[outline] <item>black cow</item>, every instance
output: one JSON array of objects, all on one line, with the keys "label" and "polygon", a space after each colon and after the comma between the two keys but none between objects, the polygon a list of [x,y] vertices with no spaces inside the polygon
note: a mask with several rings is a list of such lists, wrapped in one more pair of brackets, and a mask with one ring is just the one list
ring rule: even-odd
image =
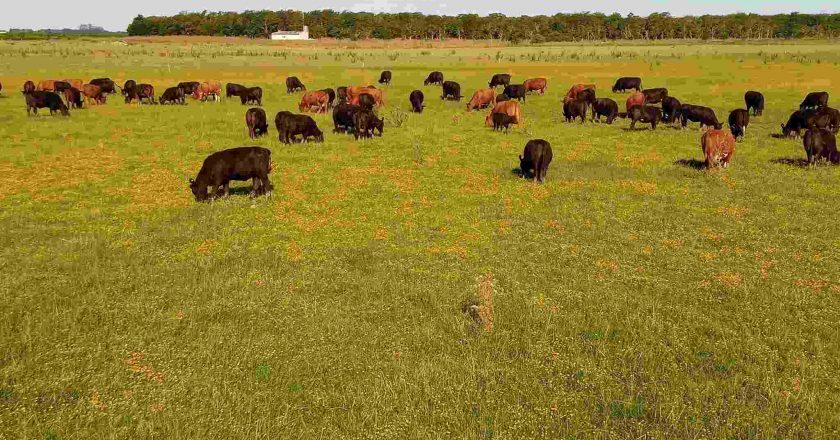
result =
[{"label": "black cow", "polygon": [[357,112],[361,111],[361,107],[359,106],[344,103],[336,106],[333,111],[334,133],[346,133],[351,130],[355,130],[355,126],[354,117]]},{"label": "black cow", "polygon": [[286,79],[287,94],[291,94],[298,91],[306,91],[306,88],[300,80],[295,76],[293,76]]},{"label": "black cow", "polygon": [[181,82],[176,86],[183,89],[185,95],[191,95],[200,87],[200,83],[195,81],[192,81],[188,82]]},{"label": "black cow", "polygon": [[444,81],[444,76],[442,72],[436,71],[430,73],[424,82],[424,85],[428,86],[429,85],[443,85]]},{"label": "black cow", "polygon": [[246,113],[245,117],[246,125],[248,128],[250,138],[255,139],[268,133],[267,117],[265,111],[260,108],[251,108]]},{"label": "black cow", "polygon": [[636,91],[642,91],[641,85],[642,81],[640,77],[622,77],[617,79],[612,89],[614,93],[619,91],[624,92],[624,91],[633,89]]},{"label": "black cow", "polygon": [[823,92],[812,92],[808,94],[802,102],[800,106],[800,110],[813,109],[826,106],[828,105],[829,95],[827,92],[821,91]]},{"label": "black cow", "polygon": [[742,109],[736,109],[729,114],[728,121],[732,134],[736,140],[742,139],[745,135],[746,130],[749,123],[749,114],[748,110]]},{"label": "black cow", "polygon": [[752,110],[754,116],[761,116],[763,112],[764,108],[764,97],[762,93],[755,91],[747,91],[744,98],[746,106],[748,111]]},{"label": "black cow", "polygon": [[509,131],[510,125],[515,123],[515,119],[511,116],[505,113],[492,113],[493,131],[501,131],[503,128],[505,132]]},{"label": "black cow", "polygon": [[441,99],[443,100],[447,99],[451,100],[460,101],[462,97],[460,91],[460,86],[457,82],[451,81],[445,81],[442,86],[442,92]]},{"label": "black cow", "polygon": [[667,123],[671,123],[676,122],[681,106],[681,102],[676,98],[669,96],[663,99],[662,102],[663,122]]},{"label": "black cow", "polygon": [[73,87],[70,83],[63,81],[55,81],[54,84],[54,92],[58,93],[62,93],[67,90]]},{"label": "black cow", "polygon": [[818,123],[823,121],[827,124],[826,128],[830,129],[835,135],[840,129],[840,110],[835,109],[830,107],[820,107],[816,112],[820,120],[816,122]]},{"label": "black cow", "polygon": [[357,141],[360,138],[372,138],[374,133],[374,129],[379,130],[379,136],[382,136],[384,129],[384,120],[378,118],[372,110],[366,110],[362,108],[354,114],[354,136]]},{"label": "black cow", "polygon": [[240,97],[247,89],[248,88],[240,84],[232,83],[226,83],[226,98],[231,98],[229,97],[235,96]]},{"label": "black cow", "polygon": [[279,140],[285,144],[298,143],[297,136],[301,135],[301,142],[307,142],[309,138],[313,138],[317,142],[323,142],[324,138],[323,134],[317,126],[316,122],[308,115],[299,115],[284,111],[280,111],[275,118],[275,123],[279,136]]},{"label": "black cow", "polygon": [[168,103],[175,104],[179,104],[186,105],[184,89],[176,86],[177,87],[171,87],[166,89],[159,99],[160,104],[163,105]]},{"label": "black cow", "polygon": [[807,155],[808,163],[814,166],[819,159],[824,159],[834,164],[840,163],[840,154],[837,149],[836,142],[836,138],[834,134],[828,130],[813,127],[806,130],[803,140],[803,145]]},{"label": "black cow", "polygon": [[273,189],[268,177],[272,170],[271,151],[265,148],[253,146],[233,148],[214,153],[206,158],[196,178],[190,180],[190,188],[197,202],[201,202],[227,196],[229,192],[229,181],[243,181],[252,180],[251,196],[264,195]]},{"label": "black cow", "polygon": [[255,105],[262,106],[262,101],[263,91],[261,87],[251,87],[244,90],[240,92],[239,97],[242,105],[254,104]]},{"label": "black cow", "polygon": [[641,106],[632,106],[628,111],[627,117],[631,119],[630,129],[633,130],[637,122],[650,123],[653,130],[655,130],[658,124],[662,119],[662,110],[658,107],[645,105]]},{"label": "black cow", "polygon": [[522,155],[519,155],[521,176],[524,178],[532,177],[534,182],[543,183],[547,174],[547,170],[553,158],[553,153],[550,143],[540,138],[535,140],[530,140],[526,145]]},{"label": "black cow", "polygon": [[424,102],[424,95],[422,91],[418,90],[415,90],[410,93],[409,100],[412,107],[412,111],[416,113],[422,113],[425,107]]},{"label": "black cow", "polygon": [[597,98],[594,89],[587,88],[579,92],[576,99],[586,102],[591,112],[591,108],[594,104]]},{"label": "black cow", "polygon": [[595,100],[594,104],[592,106],[591,120],[601,122],[601,116],[606,117],[606,123],[611,125],[618,115],[619,114],[618,105],[615,101],[609,98],[600,98]]},{"label": "black cow", "polygon": [[383,71],[380,76],[379,83],[380,84],[385,84],[390,85],[392,78],[392,72],[390,71]]},{"label": "black cow", "polygon": [[109,78],[97,78],[92,80],[88,83],[94,85],[99,86],[103,94],[116,94],[118,87],[114,82],[114,81]]},{"label": "black cow", "polygon": [[523,84],[512,84],[506,86],[503,91],[503,94],[507,96],[511,99],[516,99],[519,101],[524,101],[526,98],[526,90]]},{"label": "black cow", "polygon": [[328,94],[329,99],[328,108],[333,108],[335,105],[336,94],[335,90],[331,88],[328,88],[320,90]]},{"label": "black cow", "polygon": [[646,89],[641,92],[645,95],[645,104],[653,104],[662,102],[663,99],[668,96],[668,90],[665,88],[654,88],[650,89]]},{"label": "black cow", "polygon": [[496,103],[507,101],[509,101],[511,98],[507,95],[503,93],[496,96]]},{"label": "black cow", "polygon": [[723,124],[719,123],[713,110],[707,107],[687,104],[682,104],[679,111],[679,115],[681,119],[681,125],[683,129],[687,128],[688,122],[700,122],[701,128],[705,126],[721,129]]},{"label": "black cow", "polygon": [[576,99],[564,102],[563,106],[563,110],[564,116],[567,122],[571,123],[574,119],[579,117],[581,119],[581,123],[585,123],[586,111],[587,113],[588,102],[584,100]]},{"label": "black cow", "polygon": [[27,114],[31,116],[30,112],[37,116],[39,108],[49,108],[51,116],[57,111],[65,116],[69,116],[69,110],[59,95],[53,92],[41,91],[35,91],[25,94],[27,109]]},{"label": "black cow", "polygon": [[[124,86],[121,92],[123,96],[127,98],[130,95],[134,95],[136,92],[136,88],[137,86],[136,81],[132,80],[127,80],[124,84]],[[126,99],[126,103],[130,102]]]},{"label": "black cow", "polygon": [[372,111],[376,103],[375,98],[371,94],[365,93],[359,94],[359,105],[362,109],[366,110],[370,110]]},{"label": "black cow", "polygon": [[72,108],[81,109],[83,106],[82,94],[77,88],[71,87],[63,92],[68,105]]},{"label": "black cow", "polygon": [[511,78],[511,74],[494,74],[487,86],[491,87],[489,88],[494,88],[498,86],[502,86],[506,87],[510,84]]},{"label": "black cow", "polygon": [[831,129],[834,118],[834,112],[822,108],[815,110],[799,110],[792,112],[786,124],[781,124],[783,136],[788,137],[792,136],[799,137],[803,129],[813,128],[811,127]]},{"label": "black cow", "polygon": [[343,87],[337,87],[336,92],[337,92],[338,102],[339,104],[346,103],[347,103],[347,87],[341,86]]}]

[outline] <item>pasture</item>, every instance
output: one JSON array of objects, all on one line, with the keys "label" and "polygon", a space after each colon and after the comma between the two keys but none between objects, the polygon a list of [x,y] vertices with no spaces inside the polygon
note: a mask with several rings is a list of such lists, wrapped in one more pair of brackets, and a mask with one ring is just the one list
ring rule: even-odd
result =
[{"label": "pasture", "polygon": [[[838,166],[807,167],[801,141],[772,137],[808,91],[825,90],[840,100],[840,57],[833,42],[777,44],[592,45],[438,48],[281,46],[172,40],[119,45],[108,41],[0,43],[0,380],[0,437],[73,439],[302,438],[346,439],[835,438],[840,434],[840,256]],[[764,116],[753,118],[728,170],[702,170],[699,127],[628,130],[627,119],[611,125],[563,122],[560,99],[573,83],[596,83],[599,97],[613,97],[623,110],[626,95],[609,91],[618,76],[641,76],[645,87],[665,87],[683,102],[710,106],[724,122],[730,110],[744,107],[743,92],[759,89],[766,97]],[[245,107],[235,99],[178,106],[125,105],[117,94],[106,105],[71,111],[71,117],[27,116],[20,88],[25,80],[104,77],[154,84],[157,95],[180,81],[216,80],[263,87],[270,135],[250,142],[244,122]],[[331,115],[313,116],[327,137],[323,144],[280,145],[272,119],[279,110],[297,111],[300,94],[286,95],[284,78],[296,74],[310,89],[375,83],[383,69],[393,70],[393,84],[385,90],[385,136],[363,141],[332,133]],[[228,199],[196,204],[187,185],[209,153],[238,145],[261,145],[273,151],[272,196],[249,199],[245,183],[235,184]],[[485,111],[466,113],[466,100],[495,73],[512,73],[514,82],[544,75],[550,83],[546,96],[528,96],[523,105],[525,126],[503,135],[484,126]],[[544,185],[535,185],[512,173],[528,139],[548,139],[555,153]],[[440,87],[422,85],[432,69],[461,84],[462,103],[440,101]],[[426,93],[424,114],[409,114],[408,94],[416,88]]]}]

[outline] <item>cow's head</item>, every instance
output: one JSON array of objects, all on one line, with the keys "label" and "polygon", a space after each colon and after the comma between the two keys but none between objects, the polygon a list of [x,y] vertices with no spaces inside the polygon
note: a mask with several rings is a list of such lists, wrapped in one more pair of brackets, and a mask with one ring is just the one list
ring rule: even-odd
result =
[{"label": "cow's head", "polygon": [[533,166],[530,160],[526,160],[522,155],[519,156],[520,164],[520,169],[521,177],[526,178],[531,174],[531,170]]},{"label": "cow's head", "polygon": [[206,185],[201,185],[193,179],[189,179],[189,185],[194,197],[197,202],[204,202],[207,198],[207,189]]}]

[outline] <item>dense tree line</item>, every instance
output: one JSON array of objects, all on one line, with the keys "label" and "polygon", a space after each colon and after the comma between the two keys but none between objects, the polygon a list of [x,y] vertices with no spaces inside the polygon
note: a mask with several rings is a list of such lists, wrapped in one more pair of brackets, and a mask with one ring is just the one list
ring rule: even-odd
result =
[{"label": "dense tree line", "polygon": [[192,35],[245,36],[255,38],[266,38],[273,32],[279,30],[300,30],[304,23],[309,26],[311,38],[376,39],[486,39],[530,42],[635,39],[746,39],[769,38],[829,38],[840,37],[840,14],[803,14],[795,13],[769,16],[750,14],[736,14],[721,16],[674,17],[667,13],[655,13],[645,17],[630,15],[592,13],[562,14],[543,16],[508,17],[502,14],[483,16],[472,14],[453,16],[424,15],[419,13],[393,13],[338,12],[327,10],[309,12],[304,15],[299,11],[286,10],[276,11],[264,11],[183,13],[169,17],[151,17],[137,16],[126,30],[131,35]]}]

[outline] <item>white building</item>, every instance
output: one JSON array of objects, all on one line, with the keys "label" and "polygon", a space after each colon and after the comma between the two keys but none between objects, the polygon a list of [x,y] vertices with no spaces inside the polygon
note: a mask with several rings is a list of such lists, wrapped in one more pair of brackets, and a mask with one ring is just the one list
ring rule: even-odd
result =
[{"label": "white building", "polygon": [[271,34],[271,40],[309,40],[309,30],[308,26],[304,26],[302,31],[278,31]]}]

